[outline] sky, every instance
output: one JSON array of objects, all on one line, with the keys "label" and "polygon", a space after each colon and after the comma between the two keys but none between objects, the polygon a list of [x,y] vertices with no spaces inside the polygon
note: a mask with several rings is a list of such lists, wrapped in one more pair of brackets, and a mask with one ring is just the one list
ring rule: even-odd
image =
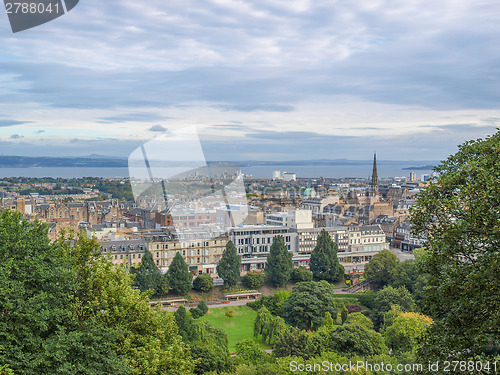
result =
[{"label": "sky", "polygon": [[459,143],[493,134],[500,125],[500,21],[500,3],[496,1],[432,0],[359,0],[355,1],[317,0],[168,0],[82,0],[71,12],[49,23],[18,33],[12,34],[5,11],[0,17],[0,147],[2,155],[43,156],[82,156],[94,154],[126,157],[138,146],[162,134],[189,126],[198,127],[204,150],[211,160],[244,160],[371,159],[375,150],[380,160],[442,160],[456,151]]}]

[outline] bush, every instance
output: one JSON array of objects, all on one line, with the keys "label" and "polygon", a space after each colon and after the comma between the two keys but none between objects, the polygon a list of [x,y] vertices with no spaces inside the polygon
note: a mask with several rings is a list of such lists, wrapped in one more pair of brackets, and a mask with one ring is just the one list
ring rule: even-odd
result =
[{"label": "bush", "polygon": [[236,315],[234,310],[232,309],[230,309],[226,311],[225,316],[229,318],[231,318],[235,316]]},{"label": "bush", "polygon": [[300,268],[296,268],[292,271],[291,280],[294,282],[303,282],[312,281],[313,277],[313,275],[311,271],[305,267],[303,266],[298,267]]},{"label": "bush", "polygon": [[198,276],[197,276],[193,282],[193,288],[196,290],[203,292],[208,292],[212,289],[214,285],[213,280],[211,276],[207,274],[202,274]]},{"label": "bush", "polygon": [[197,308],[200,309],[200,312],[201,310],[204,316],[208,311],[208,306],[205,301],[201,301],[200,303],[199,301]]},{"label": "bush", "polygon": [[197,307],[189,310],[191,314],[192,318],[197,319],[203,316],[204,315],[202,311]]},{"label": "bush", "polygon": [[265,275],[261,272],[262,273],[247,273],[243,278],[243,283],[249,288],[255,289],[258,288],[262,287],[262,286],[264,282]]}]

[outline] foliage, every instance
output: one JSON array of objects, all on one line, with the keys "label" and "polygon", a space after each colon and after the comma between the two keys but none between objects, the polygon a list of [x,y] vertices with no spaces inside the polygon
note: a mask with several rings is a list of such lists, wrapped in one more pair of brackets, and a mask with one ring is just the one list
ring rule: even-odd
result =
[{"label": "foliage", "polygon": [[189,270],[188,266],[179,252],[177,252],[168,269],[166,276],[172,291],[177,294],[185,294],[191,290],[192,286],[192,274]]},{"label": "foliage", "polygon": [[209,340],[200,340],[192,343],[191,346],[191,351],[193,358],[198,361],[193,372],[196,374],[206,374],[207,372],[214,371],[218,372],[231,369],[231,358],[227,346],[221,346],[215,344]]},{"label": "foliage", "polygon": [[374,256],[365,266],[365,271],[364,273],[367,280],[372,282],[376,289],[380,289],[386,285],[390,284],[393,279],[393,269],[397,266],[398,262],[397,256],[389,250],[385,249]]},{"label": "foliage", "polygon": [[349,324],[361,326],[368,329],[374,329],[374,325],[372,321],[360,312],[356,312],[348,315],[347,320],[346,318],[345,324]]},{"label": "foliage", "polygon": [[285,330],[283,334],[278,338],[273,347],[273,355],[277,357],[295,356],[308,357],[307,348],[308,344],[312,337],[312,333],[307,331],[301,330],[295,327],[291,327],[291,329]]},{"label": "foliage", "polygon": [[238,357],[242,358],[245,362],[253,364],[258,364],[264,362],[266,359],[267,355],[260,347],[255,341],[250,338],[248,338],[236,344],[236,352]]},{"label": "foliage", "polygon": [[196,290],[203,292],[208,292],[213,289],[214,285],[213,278],[208,274],[204,273],[199,275],[194,279],[193,284],[193,288]]},{"label": "foliage", "polygon": [[261,307],[265,307],[274,315],[282,315],[282,309],[283,303],[291,296],[291,291],[284,289],[280,289],[275,292],[273,296],[263,296],[256,301],[247,303],[247,307],[248,306],[255,310],[259,310]]},{"label": "foliage", "polygon": [[290,279],[293,268],[292,253],[288,251],[285,242],[284,237],[280,235],[273,237],[273,242],[271,246],[270,252],[267,258],[267,262],[265,270],[270,282],[276,287],[280,287],[286,284]]},{"label": "foliage", "polygon": [[328,232],[323,228],[318,237],[316,246],[311,254],[310,263],[310,269],[314,277],[319,280],[325,280],[329,282],[336,282],[342,280],[344,276],[344,269],[340,264],[337,256],[338,248],[336,243],[332,239]]},{"label": "foliage", "polygon": [[134,285],[138,287],[143,292],[149,290],[153,291],[153,295],[158,296],[167,295],[169,288],[168,280],[160,271],[155,263],[152,255],[150,251],[146,249],[144,255],[138,268],[131,267],[131,273],[135,274]]},{"label": "foliage", "polygon": [[325,314],[324,325],[322,326],[326,329],[331,330],[334,328],[334,321],[332,317],[330,312],[327,311]]},{"label": "foliage", "polygon": [[229,309],[225,312],[225,316],[229,318],[233,318],[236,314],[234,310],[233,309]]},{"label": "foliage", "polygon": [[416,348],[417,340],[429,326],[433,324],[433,320],[429,317],[415,312],[400,313],[391,325],[387,327],[383,334],[386,342],[387,346],[393,349],[395,353],[407,352],[412,351]]},{"label": "foliage", "polygon": [[349,324],[343,325],[330,332],[330,339],[328,345],[330,350],[345,356],[349,357],[357,355],[362,356],[367,356],[387,353],[387,347],[384,342],[382,335],[379,333],[361,326]]},{"label": "foliage", "polygon": [[237,253],[237,250],[231,240],[226,244],[226,248],[217,266],[217,272],[219,276],[223,279],[225,284],[230,288],[237,284],[240,280],[241,258]]},{"label": "foliage", "polygon": [[301,329],[318,329],[324,322],[325,313],[329,311],[332,316],[337,317],[338,311],[337,312],[338,301],[335,299],[333,290],[330,284],[324,280],[317,282],[301,282],[296,284],[293,289],[291,296],[283,303],[283,315],[286,322]]},{"label": "foliage", "polygon": [[303,266],[299,266],[301,267],[295,268],[293,270],[291,276],[291,280],[294,282],[303,282],[312,281],[313,279],[313,275],[311,271],[307,268]]},{"label": "foliage", "polygon": [[459,147],[459,151],[440,164],[435,170],[439,177],[431,182],[427,188],[419,195],[416,207],[411,211],[414,233],[427,239],[426,247],[428,254],[421,269],[431,275],[426,301],[427,312],[436,318],[436,324],[429,330],[421,355],[445,358],[458,351],[465,355],[486,355],[488,335],[500,337],[500,301],[494,291],[500,290],[500,279],[497,274],[500,267],[500,198],[500,130],[487,138],[467,142]]},{"label": "foliage", "polygon": [[281,317],[272,315],[264,306],[258,312],[254,325],[254,336],[262,335],[263,341],[268,344],[273,345],[289,328]]},{"label": "foliage", "polygon": [[243,282],[248,288],[257,289],[263,286],[265,275],[264,273],[260,272],[248,272],[243,278]]},{"label": "foliage", "polygon": [[196,330],[194,324],[193,318],[182,304],[174,313],[174,315],[179,334],[180,334],[184,342],[189,342],[194,341],[197,337]]},{"label": "foliage", "polygon": [[117,268],[99,252],[99,244],[83,234],[63,233],[56,243],[51,244],[48,239],[46,227],[36,222],[32,223],[22,220],[19,213],[4,212],[0,217],[0,253],[5,261],[0,264],[0,305],[3,311],[0,315],[0,335],[2,339],[2,349],[0,353],[0,363],[8,364],[18,374],[95,374],[99,373],[114,374],[192,374],[193,365],[189,359],[189,349],[182,343],[172,316],[163,311],[150,308],[148,295],[132,288],[132,276],[122,268]]},{"label": "foliage", "polygon": [[340,315],[341,313],[341,319],[343,325],[346,321],[348,316],[348,311],[345,305],[343,305],[341,309]]},{"label": "foliage", "polygon": [[377,329],[380,328],[383,322],[385,313],[391,310],[391,306],[399,306],[403,311],[410,312],[415,310],[416,306],[411,295],[405,287],[394,288],[390,286],[387,286],[376,293],[375,301],[375,305],[372,309],[372,319]]}]

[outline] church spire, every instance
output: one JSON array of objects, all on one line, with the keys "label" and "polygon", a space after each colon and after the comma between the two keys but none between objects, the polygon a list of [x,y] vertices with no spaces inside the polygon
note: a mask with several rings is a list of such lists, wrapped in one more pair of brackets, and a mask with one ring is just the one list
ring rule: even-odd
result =
[{"label": "church spire", "polygon": [[371,185],[372,189],[372,193],[374,196],[379,194],[378,176],[377,169],[376,157],[376,153],[374,153],[373,169],[372,176],[372,180]]}]

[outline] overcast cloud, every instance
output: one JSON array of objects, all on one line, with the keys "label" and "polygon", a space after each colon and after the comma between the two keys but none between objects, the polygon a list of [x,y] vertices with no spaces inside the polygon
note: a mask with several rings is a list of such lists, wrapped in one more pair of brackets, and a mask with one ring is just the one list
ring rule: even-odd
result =
[{"label": "overcast cloud", "polygon": [[200,126],[206,151],[220,160],[349,158],[367,160],[375,149],[386,159],[442,159],[456,150],[457,143],[491,134],[499,124],[500,82],[499,3],[491,1],[362,0],[354,2],[310,0],[229,0],[179,1],[85,0],[63,17],[34,29],[12,34],[5,16],[0,24],[0,139],[4,154],[79,156],[93,154],[126,156],[141,142],[153,138],[158,125],[171,130],[190,125]]}]

